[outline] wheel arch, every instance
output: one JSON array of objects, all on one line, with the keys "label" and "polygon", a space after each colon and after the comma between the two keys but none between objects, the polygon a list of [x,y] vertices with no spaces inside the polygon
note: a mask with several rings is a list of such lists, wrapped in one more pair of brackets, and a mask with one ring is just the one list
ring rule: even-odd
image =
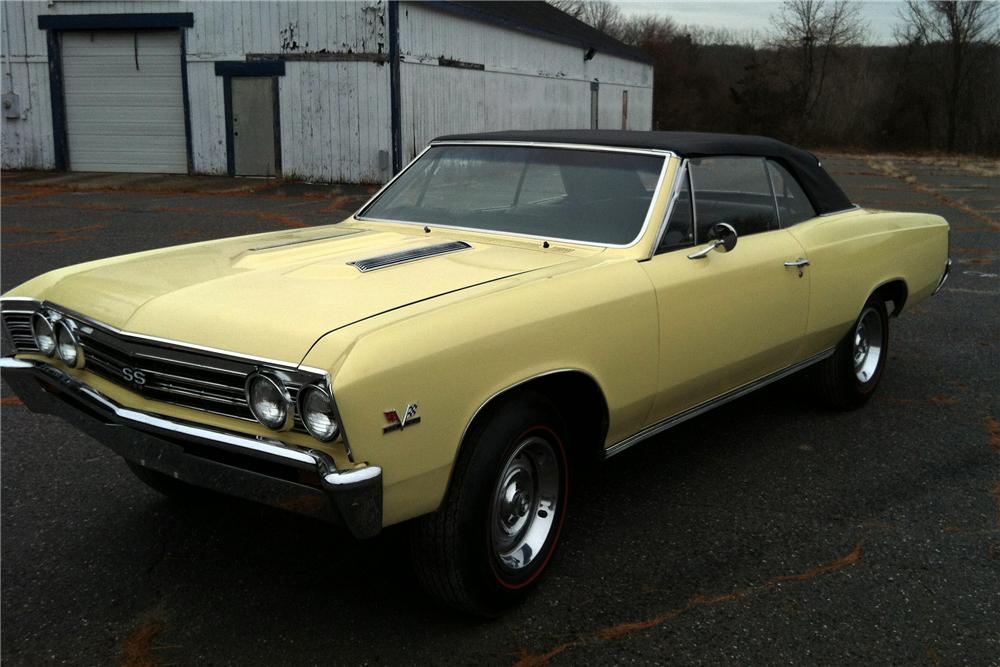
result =
[{"label": "wheel arch", "polygon": [[609,420],[609,410],[606,398],[600,385],[590,373],[573,367],[549,371],[526,378],[495,393],[480,405],[464,429],[455,458],[456,462],[469,444],[469,436],[479,422],[490,417],[492,410],[506,401],[528,392],[540,393],[554,403],[565,423],[571,443],[569,450],[571,459],[582,460],[599,460],[608,430]]},{"label": "wheel arch", "polygon": [[871,292],[871,296],[876,296],[885,302],[892,302],[892,308],[889,312],[890,317],[897,317],[902,311],[908,298],[909,292],[906,281],[902,278],[895,278],[882,283]]}]

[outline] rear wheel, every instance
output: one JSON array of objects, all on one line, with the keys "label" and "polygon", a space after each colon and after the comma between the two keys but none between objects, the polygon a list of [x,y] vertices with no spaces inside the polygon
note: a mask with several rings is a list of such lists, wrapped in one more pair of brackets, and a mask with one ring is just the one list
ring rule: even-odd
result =
[{"label": "rear wheel", "polygon": [[854,409],[866,403],[872,396],[880,381],[888,355],[889,320],[885,303],[875,296],[868,300],[854,325],[838,345],[834,354],[814,368],[814,380],[821,397],[829,404],[838,409]]},{"label": "rear wheel", "polygon": [[440,510],[413,522],[411,543],[416,574],[424,588],[443,603],[464,611],[491,616],[522,599],[544,572],[556,548],[566,511],[569,481],[562,423],[553,405],[539,394],[526,394],[515,400],[504,401],[479,421],[463,447],[455,467],[451,485]]}]

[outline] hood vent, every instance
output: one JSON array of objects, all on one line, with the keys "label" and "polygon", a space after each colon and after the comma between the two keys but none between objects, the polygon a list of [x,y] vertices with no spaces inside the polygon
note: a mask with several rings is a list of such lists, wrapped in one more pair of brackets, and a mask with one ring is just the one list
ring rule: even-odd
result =
[{"label": "hood vent", "polygon": [[469,243],[462,241],[457,241],[412,249],[348,262],[348,265],[355,266],[360,272],[366,272],[428,257],[455,252],[472,248]]}]

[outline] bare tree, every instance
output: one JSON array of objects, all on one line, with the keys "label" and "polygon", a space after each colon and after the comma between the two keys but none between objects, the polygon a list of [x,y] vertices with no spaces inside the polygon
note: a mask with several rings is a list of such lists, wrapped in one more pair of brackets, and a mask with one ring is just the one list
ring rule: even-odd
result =
[{"label": "bare tree", "polygon": [[802,121],[807,124],[823,94],[824,86],[830,73],[831,65],[838,49],[863,42],[867,31],[867,24],[862,20],[860,3],[854,3],[844,0],[829,2],[825,0],[784,0],[777,16],[771,17],[777,33],[774,46],[792,55],[798,60],[798,76],[792,92]]},{"label": "bare tree", "polygon": [[977,0],[935,0],[927,2],[908,0],[902,13],[903,29],[897,33],[897,39],[910,46],[923,45],[944,47],[945,57],[943,71],[947,127],[946,132],[946,147],[949,152],[955,151],[959,117],[967,98],[968,88],[977,70],[990,56],[990,46],[1000,45],[1000,3]]},{"label": "bare tree", "polygon": [[623,20],[621,11],[618,5],[608,0],[550,0],[549,3],[573,17],[601,31],[616,37],[619,35]]}]

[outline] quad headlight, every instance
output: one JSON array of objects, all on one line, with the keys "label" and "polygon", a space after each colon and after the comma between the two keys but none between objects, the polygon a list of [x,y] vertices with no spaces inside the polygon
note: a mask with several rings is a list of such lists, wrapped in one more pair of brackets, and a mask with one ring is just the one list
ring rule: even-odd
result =
[{"label": "quad headlight", "polygon": [[269,375],[261,373],[253,373],[247,380],[245,389],[247,402],[254,417],[262,424],[274,430],[283,431],[292,427],[294,418],[294,407],[289,394],[287,390],[279,380]]},{"label": "quad headlight", "polygon": [[79,342],[71,324],[66,319],[61,319],[54,325],[56,354],[66,365],[75,368],[81,366],[83,356],[80,350]]},{"label": "quad headlight", "polygon": [[41,312],[37,312],[32,315],[31,322],[31,328],[35,343],[40,352],[45,355],[50,357],[54,355],[56,350],[56,336],[52,325],[48,318]]},{"label": "quad headlight", "polygon": [[299,414],[306,429],[314,438],[326,442],[332,441],[338,436],[340,428],[336,416],[332,399],[325,389],[317,385],[309,385],[300,391],[298,399]]}]

